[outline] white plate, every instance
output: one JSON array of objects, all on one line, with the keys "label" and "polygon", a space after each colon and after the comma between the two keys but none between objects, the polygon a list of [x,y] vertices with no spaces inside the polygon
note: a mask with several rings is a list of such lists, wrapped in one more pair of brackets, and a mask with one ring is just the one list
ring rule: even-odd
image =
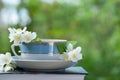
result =
[{"label": "white plate", "polygon": [[73,66],[75,63],[71,61],[57,60],[28,60],[18,59],[14,57],[13,56],[13,61],[15,61],[16,66],[17,66],[26,70],[38,71],[43,70],[60,70]]}]

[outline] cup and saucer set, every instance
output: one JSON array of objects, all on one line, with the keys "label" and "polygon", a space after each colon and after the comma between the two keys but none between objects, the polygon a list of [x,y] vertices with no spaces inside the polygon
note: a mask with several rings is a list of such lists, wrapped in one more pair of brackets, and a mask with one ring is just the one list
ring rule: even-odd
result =
[{"label": "cup and saucer set", "polygon": [[67,61],[60,59],[60,53],[56,44],[59,43],[66,43],[67,41],[68,40],[54,39],[41,39],[41,41],[39,42],[30,42],[29,44],[25,43],[21,43],[23,44],[19,45],[20,51],[21,54],[19,55],[16,53],[15,48],[17,46],[13,45],[11,47],[13,52],[15,56],[13,56],[13,61],[15,62],[16,66],[17,66],[24,69],[24,70],[35,71],[50,71],[59,70],[63,70],[76,64],[76,62],[68,61]]}]

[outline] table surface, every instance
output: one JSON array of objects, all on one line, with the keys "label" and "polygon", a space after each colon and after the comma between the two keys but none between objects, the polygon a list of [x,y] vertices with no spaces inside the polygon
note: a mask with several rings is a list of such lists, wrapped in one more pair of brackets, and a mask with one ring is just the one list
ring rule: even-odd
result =
[{"label": "table surface", "polygon": [[41,73],[46,74],[75,74],[80,75],[78,74],[82,75],[86,75],[89,73],[82,67],[69,67],[71,68],[67,68],[64,70],[59,70],[51,71],[47,70],[39,71],[30,71],[22,70],[18,70],[11,72],[1,72],[0,75],[3,74],[43,74]]},{"label": "table surface", "polygon": [[89,74],[88,73],[84,68],[80,67],[71,67],[64,70],[60,71],[38,71],[40,72],[27,71],[23,70],[11,72],[4,72],[0,73],[0,80],[84,80],[85,75]]}]

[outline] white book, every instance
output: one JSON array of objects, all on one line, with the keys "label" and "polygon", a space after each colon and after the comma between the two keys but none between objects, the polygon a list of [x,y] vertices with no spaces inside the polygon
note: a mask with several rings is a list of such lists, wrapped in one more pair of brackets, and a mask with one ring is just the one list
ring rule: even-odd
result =
[{"label": "white book", "polygon": [[86,70],[81,67],[71,67],[64,70],[60,71],[47,71],[49,72],[43,71],[37,72],[25,71],[23,70],[21,71],[7,72],[0,73],[0,80],[84,80],[85,76],[88,74]]}]

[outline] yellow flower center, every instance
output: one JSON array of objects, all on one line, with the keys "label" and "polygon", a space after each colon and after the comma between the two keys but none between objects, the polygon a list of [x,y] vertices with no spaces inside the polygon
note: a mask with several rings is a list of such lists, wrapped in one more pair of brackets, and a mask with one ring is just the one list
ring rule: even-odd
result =
[{"label": "yellow flower center", "polygon": [[20,36],[16,35],[14,37],[16,41],[18,41],[22,38]]},{"label": "yellow flower center", "polygon": [[67,60],[69,59],[69,57],[66,53],[66,55],[64,55],[64,59]]},{"label": "yellow flower center", "polygon": [[30,40],[30,35],[25,35],[25,39],[27,40]]},{"label": "yellow flower center", "polygon": [[71,55],[73,56],[72,57],[76,59],[77,58],[77,54],[75,53]]},{"label": "yellow flower center", "polygon": [[20,28],[16,30],[18,31],[16,32],[22,32],[22,29]]},{"label": "yellow flower center", "polygon": [[3,59],[4,62],[8,62],[10,60],[5,56]]}]

